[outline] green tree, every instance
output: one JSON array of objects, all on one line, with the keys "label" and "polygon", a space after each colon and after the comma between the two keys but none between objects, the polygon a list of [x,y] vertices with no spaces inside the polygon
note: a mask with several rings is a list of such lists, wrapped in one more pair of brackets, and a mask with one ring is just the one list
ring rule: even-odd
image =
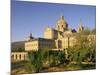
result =
[{"label": "green tree", "polygon": [[32,51],[28,53],[29,61],[29,62],[33,64],[30,64],[33,66],[33,70],[35,70],[35,72],[39,72],[42,68],[42,61],[40,51],[34,52]]},{"label": "green tree", "polygon": [[58,59],[60,63],[64,63],[66,59],[65,54],[65,53],[66,52],[62,51],[58,53]]},{"label": "green tree", "polygon": [[49,60],[50,62],[49,55],[49,51],[48,47],[43,48],[40,52],[41,52],[40,55],[41,53],[42,62],[44,67],[48,67],[50,65]]},{"label": "green tree", "polygon": [[33,52],[29,52],[28,56],[29,54],[29,60],[32,64],[34,67],[35,72],[37,72],[37,73],[41,71],[43,67],[46,67],[44,66],[48,67],[46,65],[50,63],[46,63],[49,62],[49,51],[47,47],[43,48],[45,49],[41,49],[36,52],[31,51]]}]

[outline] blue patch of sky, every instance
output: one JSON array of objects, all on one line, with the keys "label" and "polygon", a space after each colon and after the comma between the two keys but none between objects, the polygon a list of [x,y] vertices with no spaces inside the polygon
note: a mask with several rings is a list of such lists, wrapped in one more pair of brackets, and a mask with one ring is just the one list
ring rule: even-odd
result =
[{"label": "blue patch of sky", "polygon": [[56,26],[56,24],[59,19],[61,15],[63,15],[68,24],[68,27],[71,28],[75,28],[77,31],[78,26],[80,22],[80,18],[81,19],[84,26],[87,27],[91,28],[91,29],[95,27],[95,20],[96,14],[95,16],[96,12],[96,8],[95,6],[81,5],[64,4],[47,3],[32,2],[20,1],[16,1],[12,0],[11,7],[11,25],[12,41],[14,41],[25,40],[29,34],[31,32],[33,35],[33,37],[43,37],[43,34],[45,27],[49,26],[50,27],[55,28]]}]

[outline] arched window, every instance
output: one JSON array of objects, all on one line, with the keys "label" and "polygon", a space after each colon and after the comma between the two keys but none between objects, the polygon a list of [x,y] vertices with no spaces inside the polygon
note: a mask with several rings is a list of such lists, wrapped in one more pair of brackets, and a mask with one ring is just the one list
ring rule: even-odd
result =
[{"label": "arched window", "polygon": [[26,55],[24,53],[24,61],[26,59]]},{"label": "arched window", "polygon": [[62,27],[63,29],[63,24]]},{"label": "arched window", "polygon": [[17,53],[15,57],[16,57],[17,60]]},{"label": "arched window", "polygon": [[21,59],[21,53],[19,56],[19,59]]}]

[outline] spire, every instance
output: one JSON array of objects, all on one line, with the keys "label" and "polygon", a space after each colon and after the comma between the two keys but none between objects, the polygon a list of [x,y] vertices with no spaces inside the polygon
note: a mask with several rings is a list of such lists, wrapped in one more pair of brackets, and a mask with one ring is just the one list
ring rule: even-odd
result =
[{"label": "spire", "polygon": [[60,19],[64,19],[64,16],[60,16]]},{"label": "spire", "polygon": [[80,21],[79,26],[82,27],[83,27],[82,19],[80,19]]},{"label": "spire", "polygon": [[78,31],[79,32],[83,31],[84,29],[82,21],[82,19],[80,19],[80,21]]},{"label": "spire", "polygon": [[32,33],[30,33],[29,38],[32,39],[33,39]]},{"label": "spire", "polygon": [[32,33],[30,33],[30,37],[32,37]]}]

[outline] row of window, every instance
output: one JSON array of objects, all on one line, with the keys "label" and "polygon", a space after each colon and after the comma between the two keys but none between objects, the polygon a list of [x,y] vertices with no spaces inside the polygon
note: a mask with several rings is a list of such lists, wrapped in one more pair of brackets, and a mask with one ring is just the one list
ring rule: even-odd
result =
[{"label": "row of window", "polygon": [[31,44],[25,45],[26,47],[37,46],[39,45],[36,43],[35,44]]},{"label": "row of window", "polygon": [[26,59],[26,55],[19,54],[15,54],[11,56],[11,59],[15,60],[20,59],[21,61],[21,59],[25,60]]}]

